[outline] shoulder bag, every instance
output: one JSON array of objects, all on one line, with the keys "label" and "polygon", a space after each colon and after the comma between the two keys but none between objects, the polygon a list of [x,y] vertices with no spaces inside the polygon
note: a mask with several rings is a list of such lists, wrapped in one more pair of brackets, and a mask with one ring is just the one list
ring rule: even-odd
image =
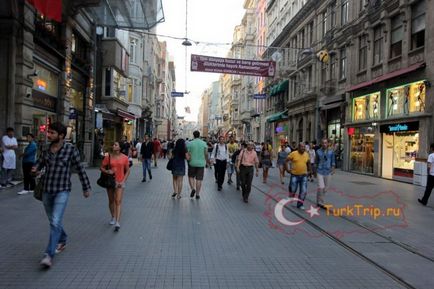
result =
[{"label": "shoulder bag", "polygon": [[[102,187],[107,189],[114,188],[116,187],[116,183],[115,178],[113,174],[107,174],[103,172],[102,171],[100,177],[97,181],[97,184]],[[109,163],[106,167],[106,170],[110,170],[111,169],[110,160],[110,153],[109,155]]]}]

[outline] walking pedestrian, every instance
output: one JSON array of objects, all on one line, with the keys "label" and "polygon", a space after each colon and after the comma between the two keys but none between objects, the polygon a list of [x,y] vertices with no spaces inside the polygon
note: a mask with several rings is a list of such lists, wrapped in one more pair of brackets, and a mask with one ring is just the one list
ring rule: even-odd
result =
[{"label": "walking pedestrian", "polygon": [[[107,188],[107,193],[109,202],[109,206],[111,217],[110,225],[115,225],[115,232],[119,231],[120,227],[121,206],[123,194],[125,187],[126,180],[127,180],[130,173],[129,165],[129,161],[127,156],[120,152],[121,148],[119,142],[114,142],[112,149],[112,153],[109,153],[104,159],[101,165],[100,170],[104,173],[114,175],[116,183],[116,188]],[[107,166],[111,167],[110,169],[106,170]]]},{"label": "walking pedestrian", "polygon": [[428,173],[427,182],[423,198],[422,199],[418,199],[419,202],[425,206],[427,205],[429,198],[433,188],[434,188],[434,144],[433,142],[430,146],[431,152],[428,157],[427,163]]},{"label": "walking pedestrian", "polygon": [[278,153],[277,161],[277,165],[279,170],[279,175],[281,184],[284,184],[284,180],[285,166],[285,162],[289,154],[287,148],[285,144],[282,144]]},{"label": "walking pedestrian", "polygon": [[243,142],[239,148],[235,151],[231,158],[231,162],[234,164],[234,168],[236,176],[236,190],[240,190],[241,185],[240,176],[239,170],[236,169],[238,161],[241,151],[247,148],[247,143],[245,142]]},{"label": "walking pedestrian", "polygon": [[[207,142],[208,152],[208,159],[211,159],[213,149],[213,145],[211,141],[209,141]],[[209,167],[207,168],[212,169],[212,166],[207,164],[206,167]]]},{"label": "walking pedestrian", "polygon": [[165,140],[163,140],[162,147],[163,157],[165,160],[167,155],[168,149],[168,142]]},{"label": "walking pedestrian", "polygon": [[183,179],[185,175],[185,161],[189,159],[189,156],[184,139],[178,139],[176,142],[175,147],[172,154],[173,164],[172,170],[173,182],[174,193],[172,194],[172,198],[180,199],[182,191],[183,185]]},{"label": "walking pedestrian", "polygon": [[120,143],[121,150],[119,151],[128,157],[132,156],[131,155],[131,145],[129,141],[128,143],[128,139],[127,136],[124,136],[122,141]]},{"label": "walking pedestrian", "polygon": [[329,144],[328,139],[323,139],[321,142],[321,148],[316,151],[315,164],[316,162],[318,186],[317,191],[317,206],[325,209],[324,202],[324,197],[326,193],[330,183],[331,179],[331,175],[333,175],[335,171],[336,163],[335,153],[334,153],[333,149],[329,148]]},{"label": "walking pedestrian", "polygon": [[34,140],[34,135],[29,133],[27,136],[28,145],[26,147],[22,155],[22,165],[24,181],[24,189],[16,194],[21,195],[29,193],[33,193],[35,186],[35,180],[31,173],[32,167],[35,165],[36,161],[37,146]]},{"label": "walking pedestrian", "polygon": [[81,163],[80,154],[77,148],[73,145],[64,141],[67,131],[67,127],[58,121],[49,125],[47,133],[47,137],[50,143],[49,147],[43,151],[36,164],[32,169],[32,174],[40,174],[41,170],[45,167],[45,173],[42,177],[43,181],[43,190],[42,199],[47,216],[50,223],[50,232],[49,241],[43,258],[40,263],[44,268],[50,268],[55,254],[61,252],[65,249],[67,240],[67,235],[64,230],[62,221],[71,190],[71,169],[72,165],[78,172],[78,176],[82,185],[83,196],[88,199],[91,188],[89,180],[84,168]]},{"label": "walking pedestrian", "polygon": [[228,184],[232,184],[233,183],[232,178],[232,176],[235,171],[235,164],[236,163],[232,162],[232,155],[237,151],[239,147],[237,142],[234,140],[233,136],[231,136],[229,142],[228,146],[227,144],[229,154],[229,158],[228,175]]},{"label": "walking pedestrian", "polygon": [[259,165],[258,155],[254,149],[255,147],[253,142],[249,142],[246,149],[243,149],[240,153],[236,167],[240,175],[240,185],[241,183],[243,201],[248,204],[248,200],[251,190],[251,186],[253,178],[254,168],[255,166],[256,170],[256,177],[258,177],[259,171],[258,165]]},{"label": "walking pedestrian", "polygon": [[141,143],[140,139],[137,139],[135,146],[136,157],[139,159],[140,158],[140,154],[142,142]]},{"label": "walking pedestrian", "polygon": [[222,191],[222,186],[224,182],[226,171],[226,169],[230,161],[229,156],[228,146],[225,142],[224,136],[220,136],[219,138],[219,142],[215,145],[212,153],[211,162],[213,162],[217,176],[217,181],[218,191]]},{"label": "walking pedestrian", "polygon": [[149,175],[150,180],[152,180],[151,163],[154,150],[153,149],[153,143],[148,135],[145,135],[144,140],[142,144],[140,154],[142,163],[143,175],[142,182],[146,182],[146,173],[150,174]]},{"label": "walking pedestrian", "polygon": [[316,177],[316,152],[314,148],[313,144],[309,146],[309,148],[308,150],[306,146],[306,151],[308,152],[311,164],[311,170],[309,174],[309,179],[312,183],[313,182],[315,177]]},{"label": "walking pedestrian", "polygon": [[[309,154],[305,150],[305,144],[302,142],[300,142],[297,150],[290,153],[285,163],[286,170],[291,173],[289,189],[289,197],[294,198],[299,186],[299,194],[297,204],[297,208],[304,210],[304,205],[303,205],[307,192],[307,176],[311,169],[310,164],[311,166]],[[288,169],[288,163],[291,162],[291,170]]]},{"label": "walking pedestrian", "polygon": [[190,199],[196,197],[196,199],[200,199],[200,192],[204,175],[204,170],[205,166],[209,161],[207,151],[207,146],[205,142],[200,139],[200,131],[193,131],[194,140],[189,142],[187,148],[189,155],[190,161],[189,159],[188,170],[189,182],[191,189]]},{"label": "walking pedestrian", "polygon": [[154,163],[154,167],[157,167],[157,160],[159,157],[161,150],[161,145],[160,141],[156,138],[154,138],[153,145],[153,153]]},{"label": "walking pedestrian", "polygon": [[268,143],[265,143],[262,148],[262,150],[260,158],[261,166],[263,170],[263,183],[267,183],[268,176],[269,172],[269,168],[272,167],[272,157],[270,147]]},{"label": "walking pedestrian", "polygon": [[0,188],[5,187],[9,187],[14,185],[12,182],[13,178],[13,174],[16,168],[16,155],[15,151],[18,147],[17,139],[14,136],[14,128],[10,127],[6,129],[6,135],[3,136],[1,142],[3,159],[2,170],[2,177],[0,181]]}]

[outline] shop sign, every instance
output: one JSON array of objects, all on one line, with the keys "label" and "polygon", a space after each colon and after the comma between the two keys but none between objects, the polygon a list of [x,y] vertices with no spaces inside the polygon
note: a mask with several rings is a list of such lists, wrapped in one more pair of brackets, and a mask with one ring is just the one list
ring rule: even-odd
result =
[{"label": "shop sign", "polygon": [[32,97],[34,106],[37,107],[47,110],[55,112],[56,110],[57,103],[57,99],[48,95],[41,93],[37,90],[33,90]]},{"label": "shop sign", "polygon": [[184,97],[184,93],[183,92],[179,92],[173,91],[171,93],[171,97]]},{"label": "shop sign", "polygon": [[393,133],[398,132],[415,131],[419,129],[419,122],[407,122],[409,123],[404,123],[392,124],[384,125],[380,126],[380,132],[383,133]]},{"label": "shop sign", "polygon": [[253,94],[253,99],[265,99],[267,98],[267,94],[263,93],[265,94]]}]

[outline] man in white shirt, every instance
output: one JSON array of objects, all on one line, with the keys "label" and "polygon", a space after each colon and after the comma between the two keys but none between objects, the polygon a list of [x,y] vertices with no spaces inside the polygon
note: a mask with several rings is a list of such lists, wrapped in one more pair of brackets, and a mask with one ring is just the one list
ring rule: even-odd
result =
[{"label": "man in white shirt", "polygon": [[427,205],[428,201],[429,198],[433,188],[434,188],[434,143],[430,144],[431,154],[429,154],[427,162],[428,166],[428,175],[426,187],[424,195],[422,199],[418,199],[419,202],[425,206]]},{"label": "man in white shirt", "polygon": [[2,171],[2,175],[0,187],[5,187],[13,185],[11,182],[13,178],[13,173],[16,168],[16,156],[15,151],[18,147],[17,140],[14,136],[14,129],[10,127],[6,129],[6,135],[3,136],[1,144],[3,157]]},{"label": "man in white shirt", "polygon": [[211,158],[212,162],[216,165],[214,165],[216,172],[217,179],[218,189],[220,192],[222,190],[222,186],[224,182],[226,171],[229,161],[229,153],[227,144],[224,141],[224,137],[220,135],[219,139],[219,143],[215,144],[215,145],[211,154]]}]

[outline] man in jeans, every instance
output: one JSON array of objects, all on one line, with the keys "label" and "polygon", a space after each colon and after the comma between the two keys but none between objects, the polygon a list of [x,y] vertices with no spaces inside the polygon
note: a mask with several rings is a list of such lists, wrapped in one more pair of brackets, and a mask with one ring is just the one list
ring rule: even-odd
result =
[{"label": "man in jeans", "polygon": [[434,188],[434,143],[430,144],[431,153],[429,156],[427,161],[428,165],[428,176],[427,183],[424,195],[422,199],[418,199],[419,202],[425,206],[427,205],[429,198],[433,188]]},{"label": "man in jeans", "polygon": [[331,177],[334,173],[336,165],[335,154],[333,150],[329,148],[329,144],[327,139],[323,139],[321,143],[321,148],[316,151],[315,161],[317,170],[318,189],[317,190],[317,206],[321,208],[325,209],[324,202],[324,196],[329,186],[330,181]]},{"label": "man in jeans", "polygon": [[[298,187],[300,187],[299,191],[299,195],[297,204],[297,208],[304,210],[303,204],[306,197],[307,191],[307,180],[308,172],[311,172],[311,166],[309,154],[306,151],[305,144],[301,142],[298,146],[298,149],[289,154],[288,158],[286,159],[285,164],[286,171],[291,174],[289,189],[289,197],[294,198]],[[291,162],[291,170],[288,169],[288,163]]]},{"label": "man in jeans", "polygon": [[49,125],[48,132],[48,139],[51,143],[47,149],[43,150],[41,155],[36,164],[32,169],[32,173],[39,174],[43,168],[46,171],[42,177],[44,184],[44,188],[42,196],[44,207],[50,223],[50,233],[48,245],[43,258],[40,263],[44,268],[50,268],[55,254],[63,251],[66,247],[67,235],[64,230],[62,221],[64,212],[66,208],[71,188],[71,169],[72,165],[77,171],[82,187],[83,195],[85,198],[89,197],[91,188],[90,183],[83,166],[81,165],[80,154],[77,148],[69,143],[65,143],[64,139],[67,133],[67,128],[58,121]]},{"label": "man in jeans", "polygon": [[189,142],[187,146],[188,153],[190,154],[190,159],[188,162],[188,171],[189,183],[192,190],[189,198],[194,198],[196,195],[196,199],[200,199],[200,192],[203,179],[204,175],[204,169],[207,163],[209,163],[207,149],[207,145],[204,141],[200,139],[200,135],[199,131],[193,131],[194,140]]},{"label": "man in jeans", "polygon": [[37,147],[36,143],[34,141],[34,135],[29,133],[27,136],[27,139],[29,143],[26,147],[22,155],[22,165],[24,181],[24,189],[16,194],[21,195],[29,193],[33,193],[35,186],[35,180],[31,173],[31,168],[35,165],[36,161]]},{"label": "man in jeans", "polygon": [[218,192],[222,190],[222,186],[224,182],[226,170],[227,167],[229,162],[229,155],[228,146],[224,141],[224,137],[220,135],[219,139],[219,143],[215,144],[213,151],[211,155],[211,160],[214,164],[217,177]]},{"label": "man in jeans", "polygon": [[249,142],[246,149],[242,149],[238,157],[236,168],[239,173],[242,191],[242,195],[244,203],[248,203],[248,199],[251,191],[251,186],[253,178],[254,168],[255,166],[256,170],[256,177],[258,177],[258,169],[259,162],[257,153],[254,149],[255,147],[253,142]]},{"label": "man in jeans", "polygon": [[142,162],[143,173],[143,177],[142,182],[146,182],[146,173],[148,172],[150,180],[151,179],[152,179],[151,167],[151,163],[154,150],[153,143],[148,135],[145,135],[144,140],[144,141],[141,146],[140,154]]}]

